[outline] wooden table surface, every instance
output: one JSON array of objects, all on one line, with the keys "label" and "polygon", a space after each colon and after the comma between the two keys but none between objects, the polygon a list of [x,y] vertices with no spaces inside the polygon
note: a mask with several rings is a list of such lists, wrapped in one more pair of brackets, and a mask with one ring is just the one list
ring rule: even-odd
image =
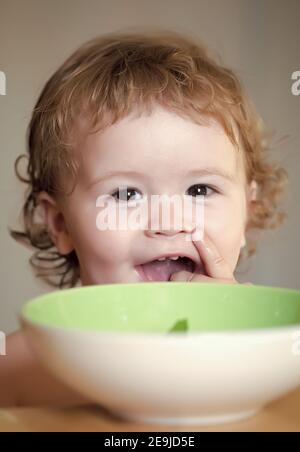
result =
[{"label": "wooden table surface", "polygon": [[121,420],[115,417],[103,408],[93,407],[56,409],[52,408],[0,409],[0,432],[97,432],[144,432],[148,431],[155,432],[163,431],[174,432],[182,431],[199,432],[203,431],[246,432],[271,432],[282,431],[286,432],[293,431],[300,432],[300,389],[275,402],[266,407],[262,412],[247,420],[237,423],[206,427],[188,426],[173,427],[162,425],[138,424]]}]

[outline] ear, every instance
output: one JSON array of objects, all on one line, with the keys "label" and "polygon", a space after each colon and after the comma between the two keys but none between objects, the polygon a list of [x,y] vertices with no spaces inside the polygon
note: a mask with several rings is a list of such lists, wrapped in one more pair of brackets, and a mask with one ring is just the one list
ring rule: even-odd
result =
[{"label": "ear", "polygon": [[66,255],[70,253],[74,248],[71,238],[67,229],[63,213],[56,200],[47,193],[45,192],[38,193],[37,202],[40,207],[44,222],[47,228],[49,236],[55,245],[58,251],[62,255]]},{"label": "ear", "polygon": [[256,181],[254,180],[253,179],[249,185],[248,192],[248,200],[251,204],[251,202],[256,200],[257,199],[258,185]]},{"label": "ear", "polygon": [[[258,185],[256,181],[254,180],[252,180],[248,186],[247,191],[247,218],[249,214],[249,210],[251,209],[251,203],[256,201],[257,197]],[[242,238],[241,243],[241,248],[243,248],[246,246],[246,242],[245,231]]]}]

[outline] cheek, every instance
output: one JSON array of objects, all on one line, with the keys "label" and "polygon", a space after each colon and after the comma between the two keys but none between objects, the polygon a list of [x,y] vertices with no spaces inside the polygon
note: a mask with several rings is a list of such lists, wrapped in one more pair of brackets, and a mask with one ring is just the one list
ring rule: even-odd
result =
[{"label": "cheek", "polygon": [[93,246],[93,243],[90,243],[90,253],[96,256],[100,257],[109,265],[115,266],[119,266],[123,263],[130,261],[132,252],[134,248],[134,242],[132,234],[130,231],[100,231],[96,230],[94,233],[95,241],[94,241],[96,245]]},{"label": "cheek", "polygon": [[217,232],[222,232],[225,236],[230,237],[235,237],[244,227],[244,216],[239,214],[239,211],[236,209],[232,209],[218,206],[210,209],[206,209],[205,218],[205,229],[209,228],[211,230]]},{"label": "cheek", "polygon": [[86,265],[101,264],[108,266],[114,266],[128,260],[134,239],[133,233],[130,231],[106,230],[99,230],[97,227],[97,216],[100,209],[89,207],[77,212],[73,211],[69,216],[69,228],[75,249],[78,255],[80,262]]},{"label": "cheek", "polygon": [[245,216],[243,202],[236,203],[228,202],[223,202],[225,203],[212,204],[205,209],[205,223],[204,228],[206,232],[212,239],[221,255],[226,259],[229,264],[231,264],[232,269],[235,268],[240,252],[241,242],[244,236],[245,222]]}]

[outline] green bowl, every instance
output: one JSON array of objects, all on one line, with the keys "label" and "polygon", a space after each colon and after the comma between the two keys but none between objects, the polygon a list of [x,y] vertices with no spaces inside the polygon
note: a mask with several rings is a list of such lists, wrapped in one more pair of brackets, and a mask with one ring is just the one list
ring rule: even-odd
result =
[{"label": "green bowl", "polygon": [[257,413],[266,404],[300,385],[300,291],[252,285],[172,282],[113,284],[85,287],[54,292],[40,297],[26,304],[21,313],[21,321],[30,344],[41,361],[58,377],[90,399],[106,407],[123,418],[145,422],[206,424],[241,419]]}]

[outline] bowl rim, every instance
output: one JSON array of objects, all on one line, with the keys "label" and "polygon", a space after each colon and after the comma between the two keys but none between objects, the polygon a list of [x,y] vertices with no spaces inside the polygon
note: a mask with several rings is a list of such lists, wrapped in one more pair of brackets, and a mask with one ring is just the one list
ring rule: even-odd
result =
[{"label": "bowl rim", "polygon": [[74,327],[66,328],[44,324],[45,323],[31,321],[19,315],[19,320],[23,330],[29,326],[30,328],[47,330],[49,332],[55,332],[86,335],[96,334],[106,339],[119,338],[131,340],[132,339],[160,340],[163,338],[169,341],[175,340],[188,341],[195,339],[215,338],[222,339],[230,338],[239,336],[242,339],[250,338],[256,335],[256,340],[258,341],[263,339],[263,337],[290,333],[291,335],[294,333],[298,333],[299,337],[293,340],[300,340],[300,324],[261,328],[256,328],[229,330],[215,330],[200,332],[148,332],[142,332],[136,331],[126,332],[110,330],[108,331],[104,331],[93,329],[82,329]]},{"label": "bowl rim", "polygon": [[[282,333],[294,332],[299,331],[299,340],[300,338],[300,323],[272,327],[232,329],[198,332],[147,332],[134,331],[126,332],[110,330],[104,331],[93,329],[82,329],[78,327],[65,327],[49,325],[45,322],[34,321],[26,316],[25,311],[30,305],[38,303],[50,297],[54,297],[63,292],[94,291],[104,287],[110,288],[114,288],[118,285],[126,285],[134,287],[139,287],[142,285],[164,285],[168,284],[177,285],[185,285],[190,283],[179,281],[174,281],[170,282],[113,283],[90,285],[57,290],[37,296],[26,302],[16,316],[23,329],[27,325],[31,327],[38,327],[52,331],[68,332],[84,334],[97,334],[107,338],[114,336],[118,336],[130,338],[135,338],[160,339],[164,337],[182,340],[194,338],[200,338],[216,336],[219,338],[239,335],[244,337],[256,334],[270,335]],[[223,283],[215,283],[195,282],[191,284],[199,284],[210,287],[215,286],[228,288],[229,284],[235,290],[254,290],[258,289],[289,294],[298,294],[300,299],[300,290],[280,287],[276,287],[256,284],[250,285]]]}]

